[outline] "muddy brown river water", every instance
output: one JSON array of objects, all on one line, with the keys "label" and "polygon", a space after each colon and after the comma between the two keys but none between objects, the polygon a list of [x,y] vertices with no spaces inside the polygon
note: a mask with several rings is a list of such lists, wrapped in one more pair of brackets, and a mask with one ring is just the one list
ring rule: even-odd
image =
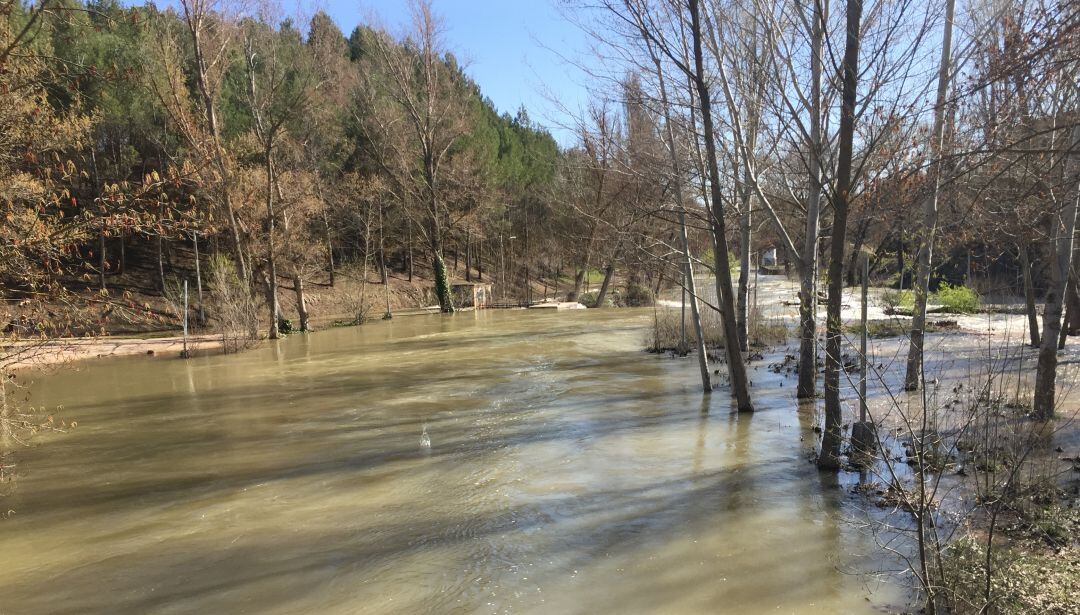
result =
[{"label": "muddy brown river water", "polygon": [[18,488],[2,503],[16,512],[0,524],[0,613],[852,613],[881,612],[903,600],[900,590],[864,574],[887,566],[873,537],[859,527],[866,503],[850,493],[843,477],[819,474],[807,459],[813,445],[814,409],[797,410],[793,384],[769,387],[765,361],[752,367],[758,413],[733,414],[725,390],[702,398],[694,358],[672,359],[641,352],[651,310],[553,312],[499,311],[416,317],[295,337],[238,356],[109,359],[36,377],[31,398],[79,426],[69,433],[42,436],[17,454]]}]

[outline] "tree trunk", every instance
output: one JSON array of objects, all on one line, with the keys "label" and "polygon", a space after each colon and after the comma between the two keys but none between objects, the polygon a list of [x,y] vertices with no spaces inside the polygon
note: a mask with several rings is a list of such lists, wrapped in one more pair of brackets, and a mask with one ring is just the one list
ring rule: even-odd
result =
[{"label": "tree trunk", "polygon": [[728,249],[718,164],[716,155],[715,136],[710,105],[711,97],[705,74],[702,46],[702,35],[699,0],[690,0],[691,30],[693,41],[694,67],[693,76],[699,100],[709,176],[711,199],[711,221],[713,232],[714,252],[716,256],[716,278],[717,295],[724,327],[725,348],[732,391],[739,411],[753,411],[754,407],[749,394],[749,385],[742,355],[739,349],[730,271],[727,261]]},{"label": "tree trunk", "polygon": [[605,268],[605,273],[601,287],[597,295],[595,303],[593,307],[600,308],[605,307],[606,299],[608,293],[613,275],[614,267],[612,263],[609,263]]},{"label": "tree trunk", "polygon": [[305,294],[302,276],[296,274],[293,279],[294,287],[296,295],[297,309],[299,321],[299,330],[303,332],[309,331],[309,315],[306,306]]},{"label": "tree trunk", "polygon": [[196,276],[198,304],[197,315],[197,321],[200,326],[205,325],[206,319],[203,298],[203,293],[201,275],[201,266],[198,239],[198,231],[194,231],[192,236],[193,240],[194,256],[194,260]]},{"label": "tree trunk", "polygon": [[858,266],[860,257],[863,253],[863,247],[865,243],[867,229],[869,224],[869,218],[863,215],[856,226],[853,249],[849,257],[849,262],[846,274],[846,286],[853,287],[862,282],[857,277],[857,272],[861,274],[862,268]]},{"label": "tree trunk", "polygon": [[797,399],[810,399],[815,397],[817,373],[817,338],[816,334],[818,245],[819,241],[820,203],[822,184],[821,152],[822,148],[821,121],[821,99],[824,14],[823,0],[814,0],[813,19],[811,38],[811,68],[810,133],[806,230],[800,265],[800,342],[798,372]]},{"label": "tree trunk", "polygon": [[682,182],[683,177],[670,110],[662,64],[650,45],[650,50],[657,73],[665,126],[665,134],[672,167],[672,176],[679,217],[679,233],[683,258],[684,298],[688,292],[691,309],[691,316],[696,336],[696,348],[703,391],[708,394],[712,392],[712,386],[706,346],[701,324],[696,285],[686,223],[686,213]]},{"label": "tree trunk", "polygon": [[1075,245],[1070,272],[1070,278],[1066,294],[1066,306],[1064,323],[1059,345],[1062,350],[1065,346],[1066,336],[1074,336],[1080,334],[1080,277],[1078,273],[1080,269],[1080,250],[1076,250]]},{"label": "tree trunk", "polygon": [[737,308],[737,324],[739,347],[741,351],[748,352],[748,326],[749,280],[751,264],[752,202],[751,190],[748,179],[744,184],[743,210],[740,219],[740,272],[738,281]]},{"label": "tree trunk", "polygon": [[378,262],[380,270],[380,278],[381,284],[388,285],[388,266],[386,256],[384,237],[384,207],[381,203],[378,208],[378,222],[379,226],[378,239]]},{"label": "tree trunk", "polygon": [[932,160],[930,168],[932,192],[924,202],[923,223],[917,270],[917,282],[914,286],[915,304],[908,353],[904,389],[910,391],[917,390],[921,384],[923,373],[923,356],[927,301],[933,262],[933,252],[938,220],[938,204],[941,188],[941,158],[943,154],[947,95],[950,81],[951,45],[955,0],[946,0],[945,20],[939,69],[933,131],[930,155]]},{"label": "tree trunk", "polygon": [[436,293],[440,308],[443,313],[453,313],[455,310],[452,299],[449,283],[447,269],[440,250],[435,244],[432,248],[432,256],[434,280]]},{"label": "tree trunk", "polygon": [[270,340],[278,339],[279,335],[278,321],[280,316],[277,289],[277,282],[276,259],[274,242],[275,226],[275,214],[273,196],[274,171],[271,147],[267,146],[264,151],[267,175],[266,194],[267,218],[267,261],[268,267],[267,292],[268,307],[271,321],[268,333]]},{"label": "tree trunk", "polygon": [[158,280],[162,294],[166,294],[167,290],[165,276],[164,253],[164,239],[160,231],[157,235],[156,252],[156,257],[159,277]]},{"label": "tree trunk", "polygon": [[472,259],[471,238],[471,234],[469,230],[466,230],[465,260],[465,279],[468,283],[472,281]]},{"label": "tree trunk", "polygon": [[1040,347],[1040,334],[1037,316],[1036,304],[1033,286],[1031,267],[1028,252],[1026,245],[1022,245],[1018,247],[1019,258],[1021,265],[1027,316],[1029,328],[1030,340],[1030,345],[1033,347]]},{"label": "tree trunk", "polygon": [[1033,414],[1040,419],[1049,419],[1054,416],[1057,357],[1057,343],[1060,332],[1062,303],[1067,291],[1076,227],[1078,202],[1080,197],[1080,124],[1072,129],[1071,145],[1072,159],[1070,179],[1073,183],[1075,193],[1066,205],[1060,217],[1052,216],[1050,221],[1053,226],[1051,284],[1046,296],[1043,318],[1043,330],[1037,366],[1033,408]]},{"label": "tree trunk", "polygon": [[106,289],[106,268],[107,264],[106,253],[106,236],[104,231],[99,232],[99,277],[100,289],[104,292]]},{"label": "tree trunk", "polygon": [[408,228],[408,281],[413,282],[413,272],[414,268],[413,249],[412,226],[410,221]]},{"label": "tree trunk", "polygon": [[587,265],[586,268],[578,268],[575,274],[573,287],[567,295],[567,301],[572,302],[578,301],[586,273]]},{"label": "tree trunk", "polygon": [[329,278],[329,286],[334,288],[335,282],[335,265],[333,249],[332,232],[329,222],[324,214],[323,219],[326,242],[327,258]]},{"label": "tree trunk", "polygon": [[210,16],[196,9],[192,10],[187,3],[182,3],[193,46],[196,68],[196,83],[203,105],[212,142],[213,157],[219,175],[218,182],[218,192],[226,211],[230,232],[230,236],[238,263],[241,281],[251,281],[249,262],[245,259],[237,219],[229,190],[231,186],[229,171],[225,161],[225,154],[216,113],[216,102],[211,93],[207,75],[208,69],[202,45],[202,32],[203,20]]},{"label": "tree trunk", "polygon": [[829,261],[825,372],[825,417],[821,448],[817,464],[820,469],[834,470],[840,468],[840,451],[842,440],[842,408],[840,398],[840,371],[842,367],[841,348],[842,337],[841,318],[845,238],[850,199],[855,113],[856,107],[862,0],[848,0],[846,39],[842,69],[843,83],[838,141],[838,162],[833,206],[834,214]]}]

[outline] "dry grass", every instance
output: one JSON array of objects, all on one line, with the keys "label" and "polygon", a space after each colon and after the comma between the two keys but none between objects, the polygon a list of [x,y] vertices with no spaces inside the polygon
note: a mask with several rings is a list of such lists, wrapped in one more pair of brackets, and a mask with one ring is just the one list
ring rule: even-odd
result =
[{"label": "dry grass", "polygon": [[[657,308],[654,312],[653,326],[648,334],[646,350],[657,353],[670,352],[678,354],[686,354],[696,346],[697,340],[689,309],[686,314],[685,327],[685,342],[683,341],[684,329],[681,310],[669,308]],[[765,319],[757,309],[749,314],[748,339],[750,346],[761,347],[782,344],[787,340],[790,332],[783,320],[777,318]],[[713,309],[706,309],[701,314],[705,344],[708,349],[725,348],[725,341],[720,314]]]}]

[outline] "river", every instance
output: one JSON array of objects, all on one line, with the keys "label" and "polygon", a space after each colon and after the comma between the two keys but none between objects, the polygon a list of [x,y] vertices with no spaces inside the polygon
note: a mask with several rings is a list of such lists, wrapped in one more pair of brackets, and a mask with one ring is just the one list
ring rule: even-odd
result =
[{"label": "river", "polygon": [[35,613],[871,613],[902,599],[898,589],[864,574],[887,566],[871,532],[861,526],[867,502],[850,493],[848,478],[819,473],[808,460],[815,442],[813,409],[798,410],[793,382],[783,386],[762,360],[750,367],[758,413],[733,414],[725,391],[702,397],[694,358],[674,359],[641,352],[651,310],[584,310],[571,312],[493,311],[417,317],[301,335],[241,355],[179,358],[143,357],[103,360],[32,377],[31,400],[79,426],[65,434],[45,434],[17,453],[18,487],[3,503],[16,512],[0,522],[0,614]]}]

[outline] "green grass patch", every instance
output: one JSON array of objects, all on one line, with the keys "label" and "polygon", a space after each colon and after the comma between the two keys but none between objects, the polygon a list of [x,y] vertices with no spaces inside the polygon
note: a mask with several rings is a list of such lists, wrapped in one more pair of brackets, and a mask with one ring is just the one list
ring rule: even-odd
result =
[{"label": "green grass patch", "polygon": [[[867,326],[869,338],[886,338],[907,336],[910,332],[910,322],[894,319],[876,319],[868,321]],[[929,333],[936,333],[959,330],[958,322],[950,320],[927,321],[925,331]],[[845,332],[853,335],[861,334],[862,328],[861,323],[849,323],[844,326]]]},{"label": "green grass patch", "polygon": [[974,289],[964,286],[953,286],[943,282],[937,291],[933,293],[931,303],[943,306],[948,313],[958,313],[969,314],[979,311],[980,305],[980,297]]},{"label": "green grass patch", "polygon": [[[963,286],[953,286],[943,282],[937,291],[932,293],[928,300],[928,305],[939,306],[931,311],[938,313],[953,313],[966,314],[975,313],[980,310],[981,302],[976,290]],[[886,313],[910,315],[914,309],[914,293],[910,290],[886,290],[880,298]]]}]

